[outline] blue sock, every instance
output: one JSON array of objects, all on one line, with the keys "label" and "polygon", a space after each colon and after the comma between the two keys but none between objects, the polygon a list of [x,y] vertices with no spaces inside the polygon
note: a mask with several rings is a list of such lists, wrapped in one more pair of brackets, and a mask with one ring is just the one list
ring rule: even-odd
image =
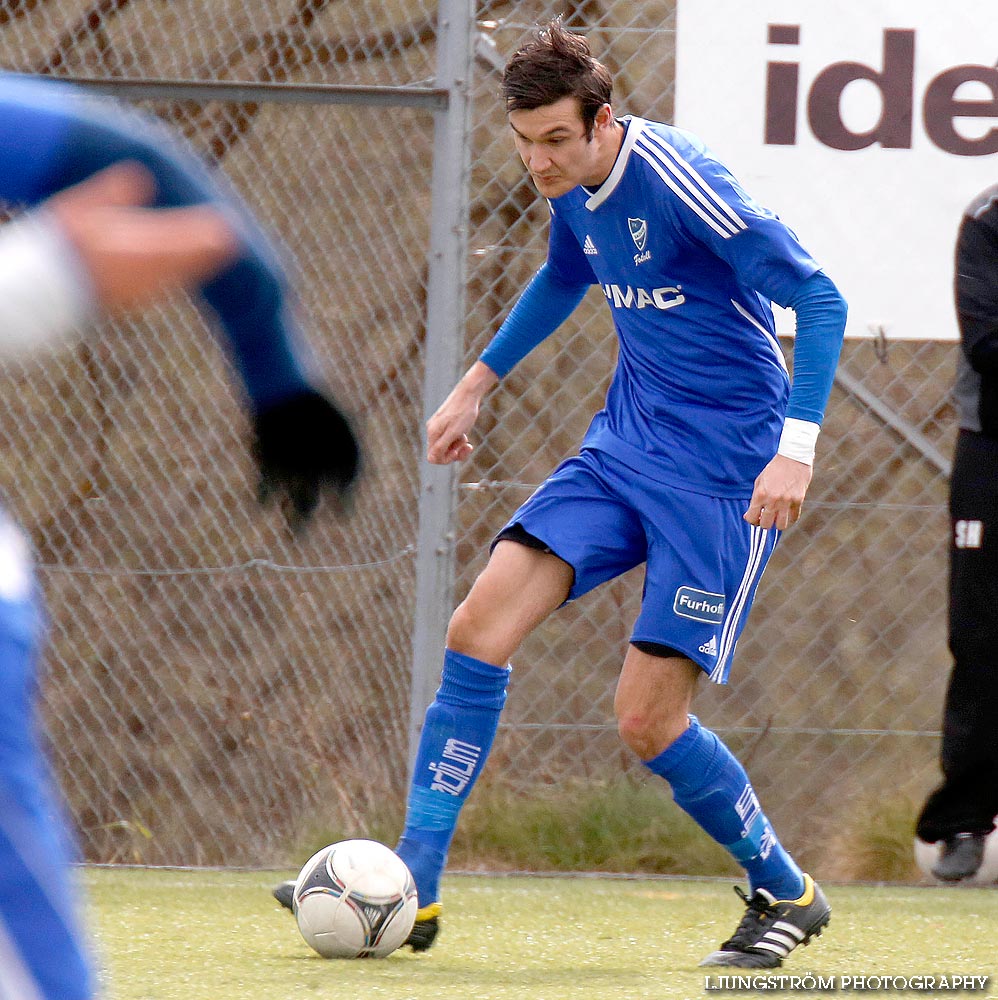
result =
[{"label": "blue sock", "polygon": [[643,763],[654,773],[665,779],[671,785],[676,803],[733,856],[748,873],[751,892],[763,887],[777,899],[796,899],[804,892],[802,872],[777,839],[742,766],[714,733],[701,727],[696,717],[690,716],[690,727],[658,756]]},{"label": "blue sock", "polygon": [[441,683],[434,700],[427,711],[418,749],[408,798],[405,827],[396,850],[409,867],[417,886],[420,908],[439,900],[439,882],[460,811],[490,752],[504,703],[510,671],[448,649],[445,653]]}]

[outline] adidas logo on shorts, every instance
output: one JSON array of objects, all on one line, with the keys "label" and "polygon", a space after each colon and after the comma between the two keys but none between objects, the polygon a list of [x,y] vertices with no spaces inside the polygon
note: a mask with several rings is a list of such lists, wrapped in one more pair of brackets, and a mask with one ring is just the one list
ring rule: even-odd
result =
[{"label": "adidas logo on shorts", "polygon": [[583,244],[583,251],[585,255],[598,255],[598,250],[588,233]]},{"label": "adidas logo on shorts", "polygon": [[698,647],[699,651],[710,656],[717,656],[717,639],[716,634],[711,637],[709,641],[703,644]]}]

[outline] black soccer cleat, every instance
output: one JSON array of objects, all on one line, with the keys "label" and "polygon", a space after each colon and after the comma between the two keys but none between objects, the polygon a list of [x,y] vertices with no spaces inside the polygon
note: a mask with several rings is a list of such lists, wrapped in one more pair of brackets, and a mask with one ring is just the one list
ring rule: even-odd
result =
[{"label": "black soccer cleat", "polygon": [[758,888],[750,898],[739,886],[734,890],[745,902],[747,909],[734,935],[722,944],[720,949],[707,956],[699,965],[747,968],[778,968],[793,949],[819,935],[830,920],[830,907],[822,891],[809,875],[804,874],[805,890],[798,900],[777,900],[766,890]]},{"label": "black soccer cleat", "polygon": [[295,880],[290,880],[279,883],[272,890],[272,895],[283,907],[293,911],[294,905],[294,892],[296,884]]},{"label": "black soccer cleat", "polygon": [[932,874],[938,879],[948,882],[957,882],[971,877],[977,873],[983,860],[986,833],[961,832],[945,839],[939,861],[932,867]]},{"label": "black soccer cleat", "polygon": [[419,909],[412,929],[403,946],[410,946],[413,952],[422,952],[428,950],[434,942],[440,930],[440,921],[441,905],[438,901]]}]

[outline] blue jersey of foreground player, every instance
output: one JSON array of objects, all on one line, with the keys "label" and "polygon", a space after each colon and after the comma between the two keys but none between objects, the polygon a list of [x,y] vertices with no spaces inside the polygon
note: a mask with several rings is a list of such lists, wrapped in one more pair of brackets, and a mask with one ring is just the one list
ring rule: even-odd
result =
[{"label": "blue jersey of foreground player", "polygon": [[[620,343],[618,365],[603,408],[594,418],[582,446],[607,451],[648,479],[719,497],[749,497],[755,478],[776,453],[787,410],[790,382],[769,301],[792,306],[796,292],[820,267],[776,215],[755,203],[693,135],[669,126],[633,117],[621,119],[627,131],[611,174],[596,191],[578,187],[552,201],[548,259],[540,282],[558,288],[566,301],[554,324],[558,325],[589,284],[599,283],[611,310]],[[513,339],[502,328],[481,359],[501,376],[530,348],[518,330],[524,309],[512,321]],[[793,416],[820,423],[828,387],[810,391],[804,378]],[[530,286],[521,301],[529,313],[533,309]]]}]

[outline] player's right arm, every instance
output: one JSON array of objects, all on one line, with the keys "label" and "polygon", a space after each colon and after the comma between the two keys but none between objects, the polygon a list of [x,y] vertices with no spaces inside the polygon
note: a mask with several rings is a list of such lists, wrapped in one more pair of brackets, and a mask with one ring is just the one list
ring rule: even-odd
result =
[{"label": "player's right arm", "polygon": [[427,422],[427,459],[434,464],[447,464],[468,458],[473,450],[469,435],[477,419],[483,397],[499,380],[498,374],[480,360],[474,363],[457,384],[440,407]]},{"label": "player's right arm", "polygon": [[487,347],[427,423],[427,458],[433,464],[446,464],[468,458],[473,450],[469,435],[477,418],[483,396],[520,361],[562,324],[578,305],[595,278],[572,232],[553,214],[549,239],[548,259],[527,286]]},{"label": "player's right arm", "polygon": [[546,263],[528,285],[490,343],[427,423],[427,460],[437,465],[468,459],[473,449],[468,436],[476,420],[483,396],[524,357],[556,329],[578,305],[590,285],[567,285],[554,276]]}]

